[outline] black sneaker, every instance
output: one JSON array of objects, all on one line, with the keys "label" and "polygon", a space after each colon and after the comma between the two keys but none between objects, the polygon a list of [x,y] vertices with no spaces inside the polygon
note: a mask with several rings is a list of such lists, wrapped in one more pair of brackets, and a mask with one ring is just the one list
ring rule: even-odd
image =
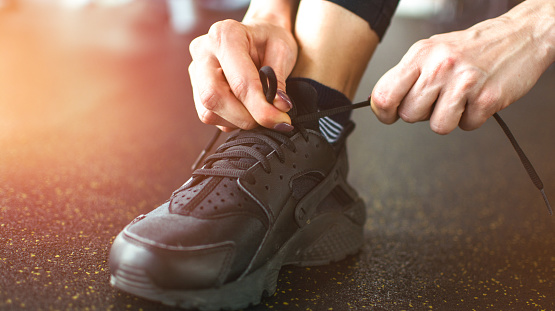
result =
[{"label": "black sneaker", "polygon": [[287,86],[288,94],[293,100],[296,111],[292,112],[294,132],[286,134],[263,128],[239,132],[232,136],[214,152],[182,187],[175,191],[167,202],[146,215],[139,216],[116,237],[110,253],[111,284],[117,288],[141,297],[179,307],[202,310],[239,309],[259,303],[263,295],[271,295],[275,292],[279,269],[288,264],[306,266],[327,264],[357,253],[363,242],[363,228],[365,221],[365,205],[346,180],[348,168],[345,140],[354,127],[352,123],[345,127],[336,143],[330,144],[319,131],[317,119],[327,113],[316,112],[316,92],[307,83],[297,82]]}]

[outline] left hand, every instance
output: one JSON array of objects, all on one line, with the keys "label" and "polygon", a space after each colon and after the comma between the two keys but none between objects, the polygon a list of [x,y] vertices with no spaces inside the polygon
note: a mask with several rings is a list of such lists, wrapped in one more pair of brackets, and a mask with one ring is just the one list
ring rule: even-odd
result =
[{"label": "left hand", "polygon": [[542,74],[553,61],[549,44],[541,41],[542,36],[536,36],[538,29],[532,23],[539,23],[533,14],[529,14],[526,20],[513,13],[494,19],[485,21],[465,30],[433,36],[428,39],[420,41],[413,45],[397,66],[388,71],[377,83],[372,93],[372,109],[380,121],[390,125],[400,118],[409,123],[420,121],[429,120],[431,129],[438,134],[448,134],[458,126],[464,130],[472,130],[478,128],[495,113],[505,108],[528,92]]}]

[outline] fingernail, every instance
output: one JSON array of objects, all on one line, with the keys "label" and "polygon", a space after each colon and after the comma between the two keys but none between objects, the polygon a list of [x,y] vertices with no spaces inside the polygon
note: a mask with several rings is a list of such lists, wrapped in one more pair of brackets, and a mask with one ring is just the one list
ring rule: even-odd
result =
[{"label": "fingernail", "polygon": [[280,123],[274,126],[275,131],[276,130],[282,132],[289,132],[293,130],[295,128],[291,125],[286,123]]},{"label": "fingernail", "polygon": [[289,108],[290,109],[294,108],[291,100],[289,97],[283,90],[279,89],[277,91],[278,96],[283,100],[285,101]]}]

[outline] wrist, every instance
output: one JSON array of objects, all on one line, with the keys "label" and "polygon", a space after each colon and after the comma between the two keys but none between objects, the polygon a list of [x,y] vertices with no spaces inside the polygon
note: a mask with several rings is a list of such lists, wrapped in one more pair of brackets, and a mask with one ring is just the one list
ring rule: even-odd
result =
[{"label": "wrist", "polygon": [[299,1],[297,0],[252,0],[250,5],[243,19],[243,23],[248,24],[263,22],[271,24],[285,29],[292,33],[296,13]]},{"label": "wrist", "polygon": [[555,62],[555,1],[549,0],[528,0],[523,2],[507,13],[507,16],[522,25],[522,29],[527,28],[529,36],[537,48],[537,57],[545,62],[546,67]]},{"label": "wrist", "polygon": [[549,50],[550,48],[551,59],[551,63],[555,63],[555,2],[551,2],[550,5],[550,13],[551,11],[550,20],[551,24],[549,33],[547,34],[546,45],[547,43]]}]

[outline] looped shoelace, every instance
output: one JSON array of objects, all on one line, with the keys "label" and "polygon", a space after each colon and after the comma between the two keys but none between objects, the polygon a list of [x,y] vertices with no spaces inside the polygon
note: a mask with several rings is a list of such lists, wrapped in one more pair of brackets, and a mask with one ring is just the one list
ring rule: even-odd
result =
[{"label": "looped shoelace", "polygon": [[[243,178],[252,183],[254,178],[246,172],[251,165],[240,161],[228,161],[232,159],[237,159],[243,157],[251,157],[260,162],[267,173],[271,170],[268,160],[264,154],[250,146],[257,144],[264,144],[275,150],[280,162],[283,158],[280,143],[294,151],[294,145],[287,134],[280,133],[272,130],[259,127],[259,128],[248,132],[242,131],[232,136],[216,150],[214,154],[206,158],[203,168],[198,169],[200,163],[211,149],[222,132],[218,129],[193,165],[193,175],[215,176]],[[533,183],[540,192],[550,215],[554,215],[545,191],[543,183],[529,160],[504,121],[496,112],[493,116],[511,143]],[[291,119],[297,130],[307,139],[306,132],[301,123],[313,121],[325,117],[360,108],[370,106],[370,99],[354,104],[293,117]],[[259,72],[266,100],[271,104],[276,95],[277,87],[277,80],[274,72],[269,66],[263,66]],[[234,139],[240,134],[242,138]]]},{"label": "looped shoelace", "polygon": [[[253,162],[260,162],[265,172],[270,173],[271,167],[268,159],[264,153],[253,146],[262,146],[267,149],[275,151],[280,162],[285,162],[285,155],[282,148],[282,145],[295,153],[296,147],[287,135],[279,133],[263,128],[259,128],[249,131],[242,131],[233,135],[210,156],[205,159],[203,167],[194,171],[193,175],[215,176],[241,178],[250,183],[254,183],[254,177],[246,171],[251,167]],[[244,159],[251,159],[246,161]]]}]

